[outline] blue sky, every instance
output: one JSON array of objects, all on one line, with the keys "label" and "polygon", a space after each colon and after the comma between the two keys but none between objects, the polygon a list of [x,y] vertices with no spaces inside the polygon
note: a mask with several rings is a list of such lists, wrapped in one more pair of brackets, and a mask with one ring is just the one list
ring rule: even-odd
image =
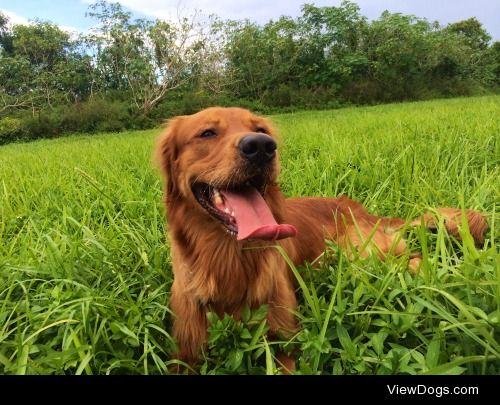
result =
[{"label": "blue sky", "polygon": [[59,25],[70,26],[82,30],[88,28],[92,21],[84,16],[88,6],[89,5],[79,0],[16,0],[12,1],[0,0],[0,10],[9,12],[7,14],[13,13],[17,16],[26,20],[38,18],[44,20],[48,20]]},{"label": "blue sky", "polygon": [[[318,6],[333,5],[339,5],[341,0],[285,0],[281,1],[265,0],[119,0],[123,5],[137,16],[145,16],[163,18],[167,18],[175,15],[180,8],[185,15],[195,8],[208,13],[214,13],[224,18],[242,19],[246,18],[259,22],[266,22],[270,17],[275,19],[282,15],[295,16],[300,13],[300,6],[304,3],[313,3]],[[371,19],[377,18],[383,10],[387,9],[392,12],[400,12],[426,18],[432,21],[437,20],[442,24],[458,21],[474,16],[479,19],[490,34],[496,40],[500,40],[500,0],[354,0],[361,8],[361,13]],[[0,9],[8,15],[14,22],[22,22],[37,18],[50,21],[66,27],[73,27],[79,30],[86,30],[92,26],[93,21],[84,15],[91,0],[0,0]]]}]

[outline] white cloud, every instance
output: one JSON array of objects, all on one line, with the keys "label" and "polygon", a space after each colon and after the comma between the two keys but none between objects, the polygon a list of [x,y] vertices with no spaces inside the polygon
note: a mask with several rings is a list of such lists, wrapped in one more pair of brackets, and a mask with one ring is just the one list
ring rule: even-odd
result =
[{"label": "white cloud", "polygon": [[[7,16],[9,20],[8,24],[11,28],[13,25],[29,25],[33,23],[33,21],[28,19],[8,10],[0,9],[0,12]],[[71,39],[75,39],[83,32],[77,28],[72,26],[62,25],[57,24],[60,29],[68,33]]]},{"label": "white cloud", "polygon": [[71,26],[62,25],[58,25],[60,29],[68,33],[70,37],[70,39],[75,40],[82,34],[86,33],[86,30],[85,32],[75,27]]},{"label": "white cloud", "polygon": [[0,9],[0,12],[6,16],[9,20],[9,24],[10,26],[18,24],[22,24],[24,25],[29,24],[29,20],[25,18],[16,14],[15,13],[4,9]]},{"label": "white cloud", "polygon": [[[142,13],[148,16],[164,19],[176,18],[177,15],[186,16],[190,15],[195,9],[202,11],[205,15],[210,14],[215,14],[222,18],[242,20],[247,18],[253,21],[262,22],[267,22],[270,18],[275,19],[282,15],[296,15],[300,10],[301,5],[308,2],[307,0],[289,0],[285,2],[280,2],[269,0],[117,0],[124,6],[134,11]],[[313,1],[318,5],[332,3],[331,1],[324,0],[322,1]],[[84,3],[89,4],[95,3],[95,0],[82,0]],[[341,3],[339,0],[334,3]]]},{"label": "white cloud", "polygon": [[[342,0],[283,0],[279,1],[267,0],[110,0],[119,2],[125,7],[148,16],[163,19],[175,19],[180,9],[182,16],[189,16],[195,8],[206,14],[215,14],[222,18],[241,20],[246,18],[259,23],[264,23],[272,19],[277,20],[281,15],[294,16],[299,15],[301,6],[305,3],[312,3],[318,6],[339,6]],[[405,14],[413,14],[419,17],[425,17],[432,21],[437,20],[444,24],[475,16],[482,22],[487,30],[496,38],[500,38],[500,29],[498,23],[500,15],[500,2],[496,0],[454,0],[452,7],[449,0],[352,0],[361,7],[361,14],[366,16],[370,19],[377,19],[386,8],[392,12],[401,12]],[[86,4],[94,4],[96,0],[80,0]]]}]

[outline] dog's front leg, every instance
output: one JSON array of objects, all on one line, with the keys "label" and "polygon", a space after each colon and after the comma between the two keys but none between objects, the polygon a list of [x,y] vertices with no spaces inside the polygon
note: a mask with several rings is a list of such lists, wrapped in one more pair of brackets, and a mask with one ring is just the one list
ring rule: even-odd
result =
[{"label": "dog's front leg", "polygon": [[[298,327],[297,321],[293,312],[297,308],[297,303],[295,293],[291,283],[286,282],[280,285],[280,289],[276,291],[273,298],[270,303],[268,314],[268,321],[270,337],[274,338],[281,337],[287,338],[297,331]],[[295,355],[289,355],[282,351],[279,351],[276,356],[277,363],[282,369],[283,373],[290,374],[295,371]]]},{"label": "dog's front leg", "polygon": [[185,293],[174,280],[170,304],[172,310],[174,314],[173,331],[173,335],[177,342],[178,346],[178,352],[176,356],[179,360],[183,361],[191,365],[195,365],[199,358],[201,350],[207,339],[207,320],[205,307]]}]

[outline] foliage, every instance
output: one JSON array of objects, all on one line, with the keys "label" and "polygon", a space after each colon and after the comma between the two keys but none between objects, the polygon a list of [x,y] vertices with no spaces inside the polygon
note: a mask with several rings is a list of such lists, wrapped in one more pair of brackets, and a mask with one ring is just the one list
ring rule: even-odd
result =
[{"label": "foliage", "polygon": [[[297,268],[300,332],[288,341],[271,341],[264,335],[267,325],[261,321],[266,308],[244,314],[242,321],[211,316],[210,340],[199,371],[208,374],[275,374],[277,349],[296,350],[298,374],[500,374],[499,274],[499,198],[500,183],[499,96],[490,96],[276,115],[272,117],[282,135],[280,184],[286,196],[334,196],[347,193],[378,214],[413,219],[428,207],[453,206],[473,208],[485,213],[491,227],[482,246],[475,246],[466,229],[462,229],[462,242],[448,236],[441,226],[435,234],[419,228],[407,234],[411,246],[424,252],[424,267],[416,278],[407,273],[407,257],[391,258],[383,263],[374,258],[349,260],[331,244],[314,270],[309,266]],[[0,147],[0,374],[168,374],[175,345],[171,337],[171,314],[168,307],[172,273],[162,197],[161,177],[151,164],[151,155],[160,130],[71,137]]]},{"label": "foliage", "polygon": [[87,42],[96,48],[95,65],[98,69],[99,81],[105,89],[125,90],[129,92],[137,109],[147,115],[170,91],[186,84],[190,79],[196,66],[204,64],[203,51],[205,45],[201,24],[193,19],[183,18],[177,23],[157,20],[153,22],[144,19],[132,20],[130,13],[123,11],[119,3],[109,4],[103,1],[91,5],[89,15],[99,20],[99,26],[95,29],[95,33],[86,38]]},{"label": "foliage", "polygon": [[271,346],[266,339],[268,328],[266,320],[267,310],[267,304],[251,312],[248,307],[244,309],[241,320],[237,321],[227,314],[221,319],[214,313],[208,313],[209,327],[209,335],[204,364],[200,371],[201,374],[262,374],[264,370],[276,370],[276,365],[267,354],[271,353]]},{"label": "foliage", "polygon": [[467,44],[472,48],[480,50],[483,50],[487,48],[491,39],[491,37],[485,30],[480,22],[474,17],[451,24],[450,23],[445,29],[460,36],[463,36]]},{"label": "foliage", "polygon": [[19,133],[22,127],[22,123],[21,120],[14,118],[6,117],[1,119],[0,120],[0,144],[3,143],[1,139],[9,139]]},{"label": "foliage", "polygon": [[[91,132],[105,129],[120,130],[157,125],[172,115],[189,113],[207,105],[226,104],[253,106],[260,112],[289,111],[338,107],[342,105],[376,103],[491,93],[499,91],[500,75],[499,48],[477,19],[471,18],[444,26],[416,16],[385,12],[377,19],[369,22],[355,3],[345,0],[338,6],[317,7],[310,4],[303,5],[301,15],[295,18],[284,16],[261,25],[250,21],[226,21],[214,16],[206,16],[199,12],[169,20],[136,19],[119,4],[101,0],[91,5],[87,14],[97,20],[97,25],[89,33],[76,38],[50,22],[36,21],[27,25],[10,25],[6,16],[0,14],[0,116],[21,119],[26,130],[21,138],[34,139],[44,135],[48,137],[68,132]],[[76,119],[75,111],[89,112],[97,104],[110,114],[109,121],[102,117],[89,123]],[[18,133],[3,138],[3,142],[19,139]]]},{"label": "foliage", "polygon": [[488,51],[488,57],[491,64],[491,69],[494,79],[496,86],[500,86],[500,41],[495,41],[491,47]]},{"label": "foliage", "polygon": [[89,88],[89,81],[86,75],[88,66],[88,58],[84,55],[77,53],[75,49],[76,45],[70,41],[68,34],[55,25],[44,22],[38,22],[32,25],[15,25],[11,35],[11,49],[2,54],[0,66],[0,88],[4,110],[15,108],[26,108],[39,110],[44,107],[52,108],[56,105],[66,102],[73,102],[87,97]]}]

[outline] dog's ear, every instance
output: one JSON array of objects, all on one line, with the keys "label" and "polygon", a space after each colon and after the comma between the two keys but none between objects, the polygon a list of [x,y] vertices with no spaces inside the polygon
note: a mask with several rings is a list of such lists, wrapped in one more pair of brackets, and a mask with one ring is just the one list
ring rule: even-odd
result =
[{"label": "dog's ear", "polygon": [[183,116],[179,116],[168,121],[165,131],[158,140],[155,152],[155,160],[162,174],[166,179],[166,194],[167,200],[177,192],[177,186],[175,180],[176,178],[174,173],[179,151],[178,146],[178,139],[177,134],[181,123],[184,118]]}]

